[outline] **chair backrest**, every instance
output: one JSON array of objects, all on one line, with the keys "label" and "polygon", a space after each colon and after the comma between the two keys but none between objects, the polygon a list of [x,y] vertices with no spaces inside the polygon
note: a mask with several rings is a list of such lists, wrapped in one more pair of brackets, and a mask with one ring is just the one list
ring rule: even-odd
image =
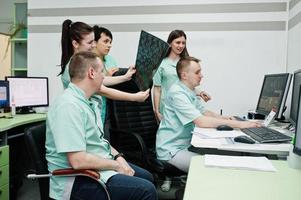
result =
[{"label": "chair backrest", "polygon": [[[26,147],[29,153],[30,153],[31,159],[34,164],[36,174],[49,174],[48,170],[46,156],[45,158],[46,152],[45,144],[46,138],[46,124],[44,121],[44,123],[37,125],[36,125],[25,130],[25,141]],[[44,200],[49,199],[49,178],[39,178],[38,180],[39,184],[40,192],[41,199]]]},{"label": "chair backrest", "polygon": [[[140,149],[139,143],[138,143],[136,138],[130,136],[123,131],[133,132],[141,136],[142,139],[148,150],[147,155],[142,155],[142,161],[140,156],[137,157],[141,160],[135,160],[135,155],[126,160],[128,160],[142,166],[148,170],[164,174],[170,176],[176,176],[186,174],[169,163],[157,160],[155,152],[156,136],[158,126],[153,109],[152,100],[151,95],[146,101],[142,102],[134,102],[124,101],[108,100],[108,107],[110,124],[111,128],[110,135],[110,143],[120,151],[126,154],[126,156],[130,156],[136,153],[137,155],[137,150]],[[134,81],[131,80],[114,86],[113,88],[123,91],[128,92],[134,93],[140,91]],[[122,131],[112,131],[112,129],[117,129]],[[129,149],[132,152],[128,152]]]},{"label": "chair backrest", "polygon": [[[134,132],[140,135],[143,139],[147,147],[151,149],[155,148],[156,133],[158,128],[157,122],[155,118],[152,106],[151,98],[149,98],[144,102],[138,102],[116,101],[109,101],[109,112],[111,127],[121,130],[129,131]],[[111,143],[117,142],[121,142],[117,145],[120,147],[124,146],[125,147],[130,147],[134,148],[136,147],[131,145],[133,145],[132,139],[126,135],[122,134],[114,135],[110,135]]]},{"label": "chair backrest", "polygon": [[[110,143],[119,151],[124,152],[128,160],[145,168],[151,171],[159,173],[170,176],[178,176],[186,173],[178,169],[167,162],[160,161],[156,159],[155,149],[156,141],[156,135],[158,126],[153,109],[152,105],[151,96],[146,101],[142,102],[132,102],[124,101],[108,100],[109,116],[111,128],[110,135]],[[140,135],[142,139],[148,150],[146,156],[141,152],[143,155],[137,155],[139,151],[137,151],[140,147],[136,139],[125,132],[133,132],[136,134]],[[113,131],[114,130],[120,130],[122,131]]]},{"label": "chair backrest", "polygon": [[[142,102],[119,101],[115,100],[108,100],[108,111],[110,123],[110,128],[116,129],[133,132],[139,134],[142,138],[148,149],[154,152],[155,147],[156,135],[157,130],[158,126],[153,110],[151,96],[146,101]],[[112,145],[116,147],[119,151],[125,151],[132,150],[134,153],[139,147],[139,145],[135,139],[124,133],[114,132],[110,131],[110,141]],[[133,80],[132,80],[114,86],[113,88],[123,91],[127,92],[134,93],[139,91],[139,89]],[[131,161],[135,163],[132,159]]]}]

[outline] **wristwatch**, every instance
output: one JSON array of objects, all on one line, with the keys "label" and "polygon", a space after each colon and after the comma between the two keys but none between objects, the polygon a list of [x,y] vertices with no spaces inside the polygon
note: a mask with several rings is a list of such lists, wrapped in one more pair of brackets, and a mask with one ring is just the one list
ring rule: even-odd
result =
[{"label": "wristwatch", "polygon": [[117,160],[118,157],[124,157],[124,154],[123,153],[119,153],[114,156],[114,160]]}]

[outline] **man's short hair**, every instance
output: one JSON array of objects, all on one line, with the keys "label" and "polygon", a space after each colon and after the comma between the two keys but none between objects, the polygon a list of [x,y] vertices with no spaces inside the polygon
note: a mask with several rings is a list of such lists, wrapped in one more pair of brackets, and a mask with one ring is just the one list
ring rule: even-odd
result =
[{"label": "man's short hair", "polygon": [[82,80],[85,78],[87,69],[91,66],[95,69],[97,69],[97,56],[95,53],[86,51],[82,51],[75,54],[73,56],[70,61],[69,68],[69,72],[71,80],[74,79]]},{"label": "man's short hair", "polygon": [[189,66],[191,62],[195,62],[198,63],[201,61],[198,59],[193,57],[187,56],[188,57],[184,57],[179,60],[176,67],[177,73],[178,76],[181,81],[181,73]]}]

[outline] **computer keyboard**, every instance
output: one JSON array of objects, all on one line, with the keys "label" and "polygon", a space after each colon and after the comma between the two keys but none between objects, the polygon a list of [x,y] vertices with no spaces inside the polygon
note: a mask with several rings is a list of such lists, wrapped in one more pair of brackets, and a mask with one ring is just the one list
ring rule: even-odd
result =
[{"label": "computer keyboard", "polygon": [[249,128],[241,129],[241,131],[245,133],[255,140],[259,142],[260,143],[267,143],[278,142],[282,142],[291,141],[292,138],[283,134],[278,131],[265,127],[260,127],[256,128]]}]

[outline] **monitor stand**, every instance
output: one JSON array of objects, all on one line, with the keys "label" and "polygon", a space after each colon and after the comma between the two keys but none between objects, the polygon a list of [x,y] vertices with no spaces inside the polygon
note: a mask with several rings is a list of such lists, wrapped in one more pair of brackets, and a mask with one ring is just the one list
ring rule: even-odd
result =
[{"label": "monitor stand", "polygon": [[4,108],[0,108],[0,118],[1,118],[5,117],[4,110]]},{"label": "monitor stand", "polygon": [[16,113],[19,114],[31,114],[36,112],[31,108],[33,107],[26,106],[24,107],[22,107],[18,108]]},{"label": "monitor stand", "polygon": [[287,120],[285,120],[284,112],[286,111],[287,107],[288,106],[285,106],[281,114],[281,117],[279,118],[275,118],[275,120],[281,123],[291,123]]}]

